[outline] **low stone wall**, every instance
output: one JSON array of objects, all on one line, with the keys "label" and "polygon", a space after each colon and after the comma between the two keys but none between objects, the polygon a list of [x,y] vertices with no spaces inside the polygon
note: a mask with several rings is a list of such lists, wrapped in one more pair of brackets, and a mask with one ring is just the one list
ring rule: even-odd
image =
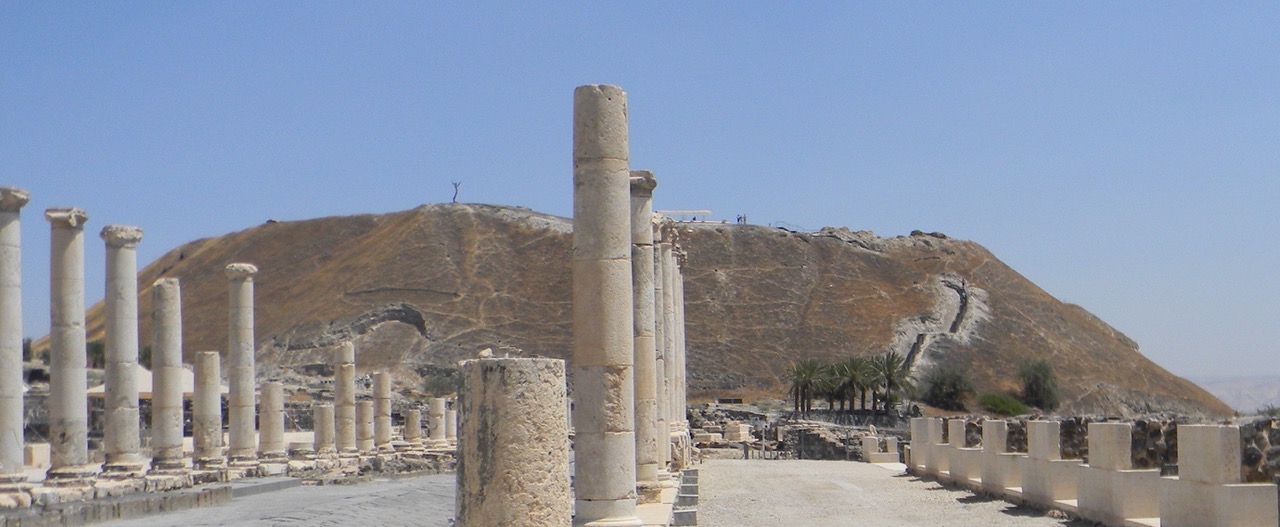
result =
[{"label": "low stone wall", "polygon": [[[913,421],[909,471],[1012,501],[1054,509],[1104,525],[1150,524],[1155,519],[1168,526],[1197,525],[1233,526],[1274,525],[1280,522],[1277,504],[1277,486],[1269,483],[1280,463],[1267,458],[1280,458],[1280,446],[1271,446],[1279,434],[1276,421],[1264,420],[1235,425],[1221,424],[1192,424],[1178,416],[1156,415],[1125,421],[1089,416],[1054,419],[984,419],[967,416],[948,419],[922,418]],[[980,422],[986,435],[985,446],[974,447],[970,426]],[[1014,452],[1012,442],[1026,445],[1027,453]]]},{"label": "low stone wall", "polygon": [[1248,482],[1270,483],[1275,481],[1276,476],[1280,473],[1280,421],[1272,418],[1262,418],[1240,426],[1242,456],[1241,465],[1243,478]]},{"label": "low stone wall", "polygon": [[203,488],[182,490],[159,493],[141,493],[112,498],[51,504],[45,507],[12,510],[6,511],[0,517],[0,527],[33,527],[81,525],[137,518],[163,512],[175,511],[227,504],[232,501],[233,489],[229,484]]}]

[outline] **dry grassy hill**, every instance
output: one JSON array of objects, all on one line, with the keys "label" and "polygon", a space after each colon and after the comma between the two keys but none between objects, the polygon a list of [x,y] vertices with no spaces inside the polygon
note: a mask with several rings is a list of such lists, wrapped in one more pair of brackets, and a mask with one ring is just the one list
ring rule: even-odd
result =
[{"label": "dry grassy hill", "polygon": [[[840,228],[807,234],[749,225],[680,224],[687,256],[686,283],[690,389],[693,396],[783,394],[782,370],[795,359],[812,356],[826,361],[896,349],[910,356],[917,370],[947,362],[963,365],[983,389],[1014,389],[1017,364],[1029,357],[1046,357],[1054,364],[1065,393],[1064,411],[1122,413],[1170,410],[1224,414],[1230,409],[1200,388],[1167,372],[1138,353],[1137,345],[1082,308],[1057,301],[976,244],[929,233],[888,239]],[[178,277],[182,282],[186,354],[226,348],[227,281],[221,270],[229,262],[252,262],[261,269],[256,281],[259,364],[263,372],[327,362],[329,348],[345,339],[357,343],[359,369],[394,368],[401,382],[420,384],[422,377],[439,377],[480,348],[520,350],[523,354],[569,358],[571,328],[570,221],[520,208],[457,204],[423,206],[406,212],[273,223],[179,246],[140,272],[142,344],[150,342],[150,285],[159,277]],[[90,341],[102,337],[101,304],[89,310]]]}]

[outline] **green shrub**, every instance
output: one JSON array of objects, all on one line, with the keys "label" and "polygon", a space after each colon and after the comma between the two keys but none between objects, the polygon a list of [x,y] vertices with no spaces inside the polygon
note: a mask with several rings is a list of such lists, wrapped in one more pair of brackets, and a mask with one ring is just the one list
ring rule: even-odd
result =
[{"label": "green shrub", "polygon": [[1023,384],[1022,401],[1029,405],[1048,411],[1056,410],[1059,403],[1059,391],[1052,365],[1046,359],[1036,359],[1025,362],[1020,366],[1018,376]]},{"label": "green shrub", "polygon": [[993,392],[985,392],[979,396],[979,403],[982,408],[988,412],[999,415],[1006,416],[1022,415],[1028,413],[1028,408],[1014,397],[1005,394]]},{"label": "green shrub", "polygon": [[966,397],[974,393],[974,386],[972,382],[962,370],[951,366],[939,365],[931,369],[926,375],[923,381],[924,389],[921,400],[930,405],[941,409],[957,411],[965,409],[964,401]]}]

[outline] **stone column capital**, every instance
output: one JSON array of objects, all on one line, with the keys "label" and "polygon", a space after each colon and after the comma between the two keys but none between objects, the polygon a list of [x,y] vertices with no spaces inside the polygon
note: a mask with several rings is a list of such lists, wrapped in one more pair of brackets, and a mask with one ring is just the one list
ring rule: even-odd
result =
[{"label": "stone column capital", "polygon": [[106,242],[109,247],[120,248],[135,248],[142,238],[143,232],[141,228],[135,226],[119,225],[106,225],[100,233],[101,238]]},{"label": "stone column capital", "polygon": [[88,216],[86,212],[81,209],[75,208],[50,208],[45,211],[45,217],[51,223],[54,228],[78,228],[82,229],[84,224],[88,221]]},{"label": "stone column capital", "polygon": [[648,170],[632,170],[630,173],[630,192],[632,197],[652,197],[652,194],[657,185],[657,181],[652,172]]},{"label": "stone column capital", "polygon": [[249,280],[256,274],[258,270],[256,266],[248,263],[231,263],[226,266],[225,271],[227,277],[232,279]]},{"label": "stone column capital", "polygon": [[0,212],[17,212],[29,202],[29,195],[28,191],[14,187],[0,187]]}]

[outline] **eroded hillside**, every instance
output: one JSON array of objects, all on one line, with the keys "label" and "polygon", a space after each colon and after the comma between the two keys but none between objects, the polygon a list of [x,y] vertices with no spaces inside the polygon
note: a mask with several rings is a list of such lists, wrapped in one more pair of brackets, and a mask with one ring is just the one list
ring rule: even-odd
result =
[{"label": "eroded hillside", "polygon": [[[679,225],[687,254],[686,291],[691,396],[783,392],[781,371],[796,358],[813,357],[828,361],[894,349],[910,356],[917,370],[941,361],[962,364],[983,389],[1014,389],[1016,366],[1026,358],[1045,357],[1054,364],[1065,393],[1065,411],[1119,413],[1173,410],[1185,412],[1230,413],[1220,401],[1141,356],[1133,342],[1080,307],[1059,302],[974,243],[929,233],[888,239],[840,228],[804,234],[757,226],[694,223]],[[259,363],[263,372],[327,362],[330,347],[346,339],[357,343],[359,369],[392,368],[406,384],[444,372],[482,347],[568,359],[571,327],[570,221],[520,208],[456,204],[424,206],[398,213],[268,223],[247,230],[181,245],[140,272],[140,328],[143,345],[150,342],[150,285],[161,276],[182,280],[185,354],[226,348],[227,282],[221,268],[230,262],[250,262],[261,268],[256,280]],[[102,309],[99,303],[89,313],[90,340],[102,337]]]}]

